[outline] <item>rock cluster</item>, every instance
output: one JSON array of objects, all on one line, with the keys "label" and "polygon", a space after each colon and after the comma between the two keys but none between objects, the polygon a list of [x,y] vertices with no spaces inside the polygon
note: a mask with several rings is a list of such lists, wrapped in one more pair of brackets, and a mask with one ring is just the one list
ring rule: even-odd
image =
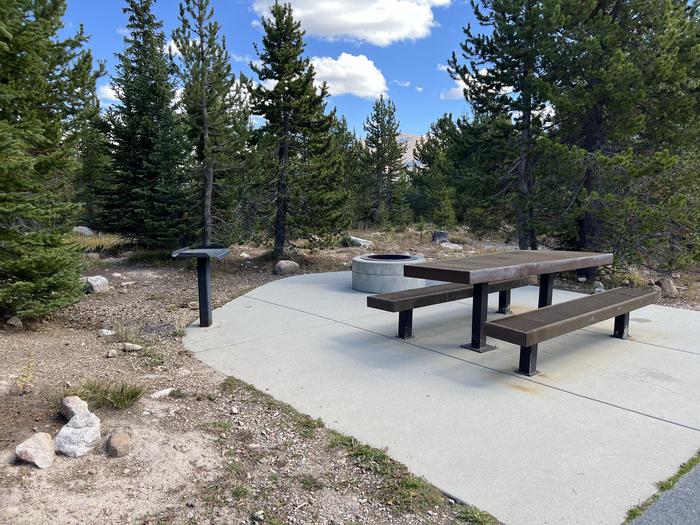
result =
[{"label": "rock cluster", "polygon": [[96,415],[86,411],[78,413],[70,419],[68,423],[61,428],[54,439],[54,446],[56,451],[71,457],[80,457],[85,455],[91,451],[101,441],[100,420]]}]

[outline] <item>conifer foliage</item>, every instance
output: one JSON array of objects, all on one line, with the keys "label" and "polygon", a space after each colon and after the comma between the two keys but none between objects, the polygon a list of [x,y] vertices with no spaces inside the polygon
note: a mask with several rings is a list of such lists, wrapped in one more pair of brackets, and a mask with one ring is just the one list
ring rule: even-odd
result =
[{"label": "conifer foliage", "polygon": [[345,201],[348,193],[342,188],[343,175],[339,169],[340,157],[337,144],[329,132],[334,122],[334,113],[325,114],[328,91],[326,84],[315,86],[315,72],[308,58],[303,56],[305,45],[300,23],[294,19],[291,5],[275,3],[271,8],[270,17],[261,19],[264,34],[261,46],[255,45],[261,64],[250,64],[260,81],[254,92],[254,112],[265,118],[266,122],[260,131],[273,142],[277,160],[274,172],[263,173],[264,186],[271,194],[274,240],[274,254],[278,257],[282,255],[290,238],[338,233],[345,227]]},{"label": "conifer foliage", "polygon": [[119,62],[112,85],[120,102],[109,112],[111,142],[113,146],[113,173],[100,202],[100,226],[102,230],[119,233],[133,239],[143,246],[159,246],[170,247],[184,242],[191,236],[195,220],[192,213],[193,191],[187,180],[184,165],[186,155],[183,123],[175,111],[175,86],[171,75],[172,69],[165,47],[165,38],[161,29],[162,24],[152,12],[153,0],[127,0],[124,12],[128,15],[127,34],[124,38],[126,49],[117,55]]},{"label": "conifer foliage", "polygon": [[69,200],[68,184],[73,180],[77,166],[73,154],[77,127],[94,105],[95,80],[100,71],[93,71],[91,53],[83,49],[86,38],[81,29],[74,36],[63,39],[58,36],[66,3],[61,0],[3,0],[0,5],[0,317],[15,315],[25,318],[40,317],[76,300],[83,293],[79,278],[80,262],[78,250],[64,239],[77,209]]}]

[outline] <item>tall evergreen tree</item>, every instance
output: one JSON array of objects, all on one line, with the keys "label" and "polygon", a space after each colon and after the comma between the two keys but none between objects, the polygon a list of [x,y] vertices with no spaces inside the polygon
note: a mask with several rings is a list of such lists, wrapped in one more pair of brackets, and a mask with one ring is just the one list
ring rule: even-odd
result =
[{"label": "tall evergreen tree", "polygon": [[105,192],[105,184],[109,184],[112,173],[110,147],[108,139],[109,129],[108,122],[99,112],[97,104],[93,113],[83,121],[79,129],[76,148],[78,154],[79,168],[76,175],[76,200],[81,204],[80,223],[99,230],[100,222],[98,215],[100,211],[98,200],[100,195]]},{"label": "tall evergreen tree", "polygon": [[63,39],[58,34],[63,26],[61,19],[66,7],[63,0],[4,0],[0,7],[0,181],[0,318],[12,315],[29,318],[40,317],[76,300],[81,294],[79,249],[67,242],[65,234],[77,210],[70,202],[68,186],[73,180],[77,166],[73,152],[76,141],[76,129],[92,106],[95,94],[95,80],[101,72],[93,70],[91,53],[82,48],[87,39],[81,28],[74,36]]},{"label": "tall evergreen tree", "polygon": [[274,141],[277,155],[276,170],[272,177],[264,175],[268,187],[272,188],[273,212],[274,254],[280,257],[292,235],[336,233],[345,227],[342,211],[348,194],[342,186],[343,175],[337,171],[339,152],[330,132],[335,113],[325,114],[327,85],[315,86],[315,72],[308,58],[303,57],[305,45],[300,23],[294,19],[291,5],[275,3],[271,8],[270,17],[261,19],[264,32],[262,47],[255,45],[261,64],[250,64],[261,82],[254,91],[254,112],[267,120],[259,132]]},{"label": "tall evergreen tree", "polygon": [[551,3],[528,0],[470,0],[479,25],[492,28],[490,34],[474,33],[468,24],[464,30],[466,38],[461,46],[464,63],[460,64],[454,52],[449,62],[450,74],[465,84],[464,94],[475,112],[495,117],[507,115],[512,117],[519,137],[519,151],[516,163],[518,201],[516,207],[520,249],[537,249],[533,196],[535,183],[533,176],[532,146],[541,129],[541,117],[547,99],[543,81],[551,26]]},{"label": "tall evergreen tree", "polygon": [[117,54],[118,63],[112,85],[120,102],[109,112],[113,150],[114,177],[106,187],[107,193],[102,195],[101,206],[102,227],[106,230],[123,234],[146,246],[171,246],[186,239],[191,233],[194,221],[190,214],[192,199],[184,168],[186,156],[183,125],[175,110],[175,86],[171,76],[172,69],[166,52],[162,24],[152,12],[153,0],[128,0],[124,12],[128,15],[127,34],[124,39],[126,46],[124,52]]},{"label": "tall evergreen tree", "polygon": [[245,77],[238,84],[231,69],[229,54],[226,49],[225,39],[219,35],[220,26],[213,18],[214,12],[208,0],[186,0],[185,4],[180,4],[180,27],[173,32],[173,39],[179,52],[175,61],[179,77],[183,86],[182,104],[187,118],[188,135],[195,151],[194,167],[201,181],[202,241],[204,245],[211,245],[213,236],[212,208],[214,199],[215,176],[222,177],[233,168],[244,145],[246,130],[243,121],[248,117],[239,91],[246,83]]},{"label": "tall evergreen tree", "polygon": [[373,217],[375,222],[401,222],[401,212],[405,202],[406,170],[402,160],[407,146],[398,141],[400,134],[398,121],[396,117],[396,107],[394,103],[381,95],[373,104],[371,113],[366,120],[364,126],[369,167],[375,190],[373,202]]}]

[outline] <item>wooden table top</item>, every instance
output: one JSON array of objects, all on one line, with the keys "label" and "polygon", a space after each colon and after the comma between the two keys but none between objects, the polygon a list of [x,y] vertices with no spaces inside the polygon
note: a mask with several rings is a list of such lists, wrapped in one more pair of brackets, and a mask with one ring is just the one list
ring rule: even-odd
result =
[{"label": "wooden table top", "polygon": [[567,271],[610,264],[613,262],[613,254],[609,253],[564,251],[526,250],[515,250],[455,259],[451,259],[404,266],[404,276],[433,280],[469,284],[475,284],[522,277]]}]

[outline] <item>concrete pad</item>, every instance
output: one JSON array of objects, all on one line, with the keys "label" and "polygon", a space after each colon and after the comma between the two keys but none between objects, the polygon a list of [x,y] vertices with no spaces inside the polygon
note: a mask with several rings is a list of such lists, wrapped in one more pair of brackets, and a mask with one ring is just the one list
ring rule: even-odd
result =
[{"label": "concrete pad", "polygon": [[[332,427],[378,447],[388,447],[389,454],[446,492],[490,512],[506,523],[529,524],[554,523],[620,523],[629,509],[655,492],[654,482],[667,478],[700,447],[699,388],[700,356],[692,352],[673,350],[640,340],[622,341],[608,337],[606,323],[541,344],[540,368],[544,373],[531,379],[512,374],[517,364],[517,347],[499,341],[497,350],[482,355],[457,347],[466,340],[471,306],[468,300],[416,310],[414,324],[418,336],[407,343],[393,338],[398,316],[366,308],[366,295],[350,291],[350,272],[297,276],[270,283],[214,312],[215,326],[207,329],[190,328],[184,344],[213,368],[247,381]],[[700,314],[654,306],[643,309],[645,319],[679,313],[689,340],[700,337]],[[513,290],[513,309],[534,309],[538,298],[536,287]],[[570,292],[555,291],[555,302],[578,296]],[[674,342],[677,325],[667,332],[666,339]],[[495,310],[498,296],[492,296],[490,303]]]}]

